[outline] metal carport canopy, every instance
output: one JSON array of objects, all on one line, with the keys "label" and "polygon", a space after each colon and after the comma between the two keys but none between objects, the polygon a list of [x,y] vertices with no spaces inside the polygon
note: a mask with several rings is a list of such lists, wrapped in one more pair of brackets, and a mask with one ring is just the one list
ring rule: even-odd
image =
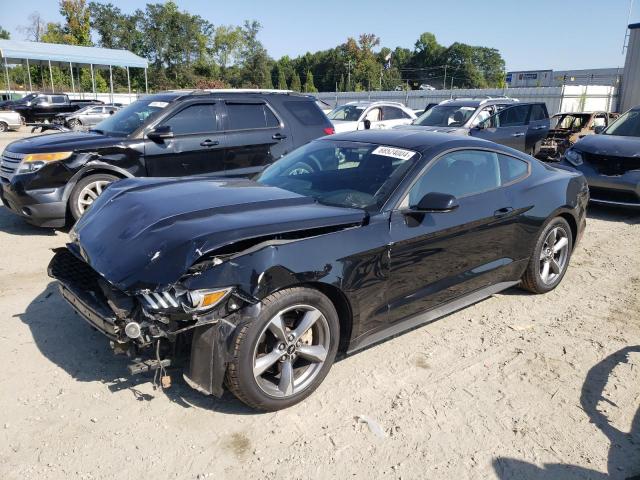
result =
[{"label": "metal carport canopy", "polygon": [[20,64],[26,59],[32,64],[44,64],[50,62],[54,65],[67,65],[71,63],[78,66],[98,65],[135,68],[148,68],[148,61],[126,50],[121,50],[47,43],[9,40],[0,40],[0,58],[10,64]]}]

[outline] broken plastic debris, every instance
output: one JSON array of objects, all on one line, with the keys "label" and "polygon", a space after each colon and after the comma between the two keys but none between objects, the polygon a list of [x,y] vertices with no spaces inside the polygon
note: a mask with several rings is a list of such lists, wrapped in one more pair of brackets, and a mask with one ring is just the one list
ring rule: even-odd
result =
[{"label": "broken plastic debris", "polygon": [[365,415],[359,415],[354,418],[360,423],[366,423],[370,431],[376,436],[380,438],[386,438],[386,434],[380,424],[376,421],[369,417]]}]

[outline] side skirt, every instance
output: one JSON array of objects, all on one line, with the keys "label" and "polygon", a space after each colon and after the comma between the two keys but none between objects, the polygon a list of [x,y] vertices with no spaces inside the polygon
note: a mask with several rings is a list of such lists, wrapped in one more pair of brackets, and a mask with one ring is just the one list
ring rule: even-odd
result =
[{"label": "side skirt", "polygon": [[393,324],[361,339],[357,339],[350,347],[347,351],[347,355],[351,354],[400,335],[423,325],[434,321],[485,299],[496,293],[500,292],[520,283],[519,281],[511,281],[498,283],[478,290],[428,311],[413,316]]}]

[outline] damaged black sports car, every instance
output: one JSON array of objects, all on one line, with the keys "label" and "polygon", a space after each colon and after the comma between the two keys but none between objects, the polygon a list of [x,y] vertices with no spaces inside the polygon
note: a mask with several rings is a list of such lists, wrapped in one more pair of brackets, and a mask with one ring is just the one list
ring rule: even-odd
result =
[{"label": "damaged black sports car", "polygon": [[582,174],[548,165],[513,149],[478,139],[404,130],[349,132],[313,141],[272,164],[255,180],[205,177],[127,179],[111,184],[70,232],[71,243],[55,252],[48,273],[59,281],[61,293],[81,316],[109,337],[115,352],[127,353],[150,370],[175,362],[183,351],[188,361],[183,376],[191,386],[206,394],[222,395],[224,385],[246,404],[262,410],[279,410],[303,400],[321,383],[338,354],[348,354],[462,308],[516,284],[539,294],[557,287],[567,269],[572,251],[584,231],[588,189]]}]

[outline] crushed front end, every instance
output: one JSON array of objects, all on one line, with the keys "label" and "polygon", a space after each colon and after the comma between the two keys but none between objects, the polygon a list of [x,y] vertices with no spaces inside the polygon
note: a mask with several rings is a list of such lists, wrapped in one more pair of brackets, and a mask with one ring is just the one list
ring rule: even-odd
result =
[{"label": "crushed front end", "polygon": [[222,395],[224,375],[228,359],[228,344],[241,318],[236,314],[240,308],[249,305],[246,297],[238,295],[234,288],[188,291],[177,284],[162,292],[143,291],[127,293],[119,290],[98,274],[81,256],[72,243],[66,248],[57,248],[48,268],[49,276],[58,281],[60,293],[79,315],[93,327],[108,337],[114,353],[128,355],[132,360],[128,372],[133,374],[165,368],[171,365],[178,365],[186,358],[190,363],[183,376],[189,385],[201,392],[218,396]]}]

